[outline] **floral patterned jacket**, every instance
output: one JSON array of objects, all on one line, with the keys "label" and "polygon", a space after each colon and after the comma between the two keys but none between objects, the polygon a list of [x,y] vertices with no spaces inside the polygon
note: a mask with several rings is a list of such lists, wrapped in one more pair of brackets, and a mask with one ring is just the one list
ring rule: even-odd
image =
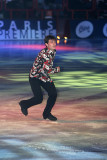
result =
[{"label": "floral patterned jacket", "polygon": [[56,50],[53,51],[47,48],[45,48],[41,50],[35,60],[33,64],[33,66],[30,72],[30,77],[32,78],[34,77],[39,79],[45,82],[52,82],[52,80],[49,75],[49,73],[55,73],[59,72],[57,70],[57,66],[56,68],[52,68],[53,66],[53,62],[55,57],[56,51]]}]

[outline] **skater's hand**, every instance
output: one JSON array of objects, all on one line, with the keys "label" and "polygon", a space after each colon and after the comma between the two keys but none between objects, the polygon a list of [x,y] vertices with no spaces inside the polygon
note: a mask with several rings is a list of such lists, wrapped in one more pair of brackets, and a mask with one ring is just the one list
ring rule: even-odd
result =
[{"label": "skater's hand", "polygon": [[60,72],[60,67],[58,65],[57,70],[57,72]]}]

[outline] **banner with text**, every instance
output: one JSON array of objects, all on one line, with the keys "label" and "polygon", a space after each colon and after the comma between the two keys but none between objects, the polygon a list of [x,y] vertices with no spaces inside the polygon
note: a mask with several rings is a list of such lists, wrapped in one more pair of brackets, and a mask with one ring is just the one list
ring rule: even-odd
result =
[{"label": "banner with text", "polygon": [[44,39],[45,36],[50,34],[56,37],[56,25],[55,21],[51,20],[43,20],[39,21],[38,19],[38,21],[30,20],[0,20],[0,40],[29,40]]}]

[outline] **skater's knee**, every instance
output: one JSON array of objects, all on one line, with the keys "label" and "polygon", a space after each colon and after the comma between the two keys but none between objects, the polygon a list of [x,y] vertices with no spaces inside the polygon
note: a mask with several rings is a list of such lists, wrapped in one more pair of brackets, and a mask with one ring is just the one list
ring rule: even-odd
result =
[{"label": "skater's knee", "polygon": [[57,92],[55,92],[53,96],[56,98],[57,98]]},{"label": "skater's knee", "polygon": [[42,103],[43,99],[44,98],[40,99],[40,103]]},{"label": "skater's knee", "polygon": [[57,98],[57,92],[53,92],[51,95],[50,93],[50,97],[55,98]]},{"label": "skater's knee", "polygon": [[39,103],[38,101],[39,104],[42,103],[43,99],[43,97],[42,97],[38,98]]},{"label": "skater's knee", "polygon": [[41,97],[35,97],[34,101],[35,101],[36,104],[38,104],[42,103],[43,99],[42,95]]}]

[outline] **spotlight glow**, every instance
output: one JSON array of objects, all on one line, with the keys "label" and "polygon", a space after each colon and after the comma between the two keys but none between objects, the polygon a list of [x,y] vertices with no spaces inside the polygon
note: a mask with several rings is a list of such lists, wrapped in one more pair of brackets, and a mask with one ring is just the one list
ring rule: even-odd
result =
[{"label": "spotlight glow", "polygon": [[65,37],[63,38],[66,40],[69,38]]},{"label": "spotlight glow", "polygon": [[57,39],[60,40],[60,36],[57,36]]}]

